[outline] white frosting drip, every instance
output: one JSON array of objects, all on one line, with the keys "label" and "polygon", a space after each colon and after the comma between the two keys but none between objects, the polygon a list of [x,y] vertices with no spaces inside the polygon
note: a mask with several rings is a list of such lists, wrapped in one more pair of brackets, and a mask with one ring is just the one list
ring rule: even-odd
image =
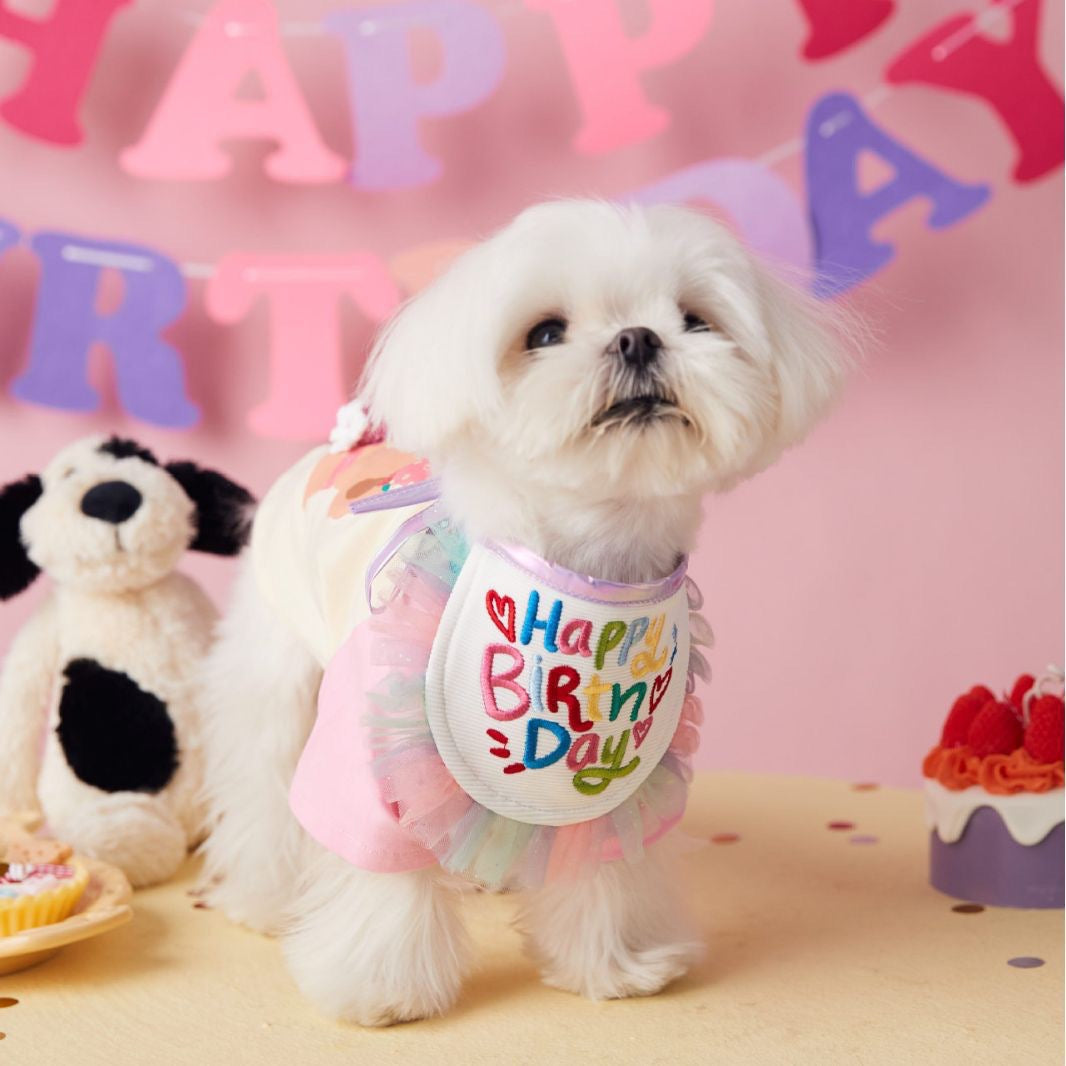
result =
[{"label": "white frosting drip", "polygon": [[1057,825],[1064,821],[1064,799],[1066,791],[1061,788],[1042,793],[1023,792],[1010,795],[998,795],[990,793],[979,786],[972,786],[963,790],[949,790],[938,782],[926,779],[925,784],[926,808],[926,822],[930,829],[935,828],[941,840],[952,844],[960,838],[973,812],[982,807],[989,807],[999,814],[1013,839],[1022,845],[1036,845]]}]

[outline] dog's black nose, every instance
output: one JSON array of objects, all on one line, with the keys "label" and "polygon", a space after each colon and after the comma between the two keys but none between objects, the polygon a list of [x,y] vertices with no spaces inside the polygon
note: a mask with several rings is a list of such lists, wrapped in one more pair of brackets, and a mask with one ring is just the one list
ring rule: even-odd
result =
[{"label": "dog's black nose", "polygon": [[143,498],[139,491],[131,485],[122,481],[110,481],[96,484],[86,492],[82,498],[80,508],[85,515],[118,525],[127,520],[138,510]]},{"label": "dog's black nose", "polygon": [[656,332],[644,327],[622,329],[612,341],[607,350],[608,354],[619,356],[628,366],[641,370],[656,360],[663,344]]}]

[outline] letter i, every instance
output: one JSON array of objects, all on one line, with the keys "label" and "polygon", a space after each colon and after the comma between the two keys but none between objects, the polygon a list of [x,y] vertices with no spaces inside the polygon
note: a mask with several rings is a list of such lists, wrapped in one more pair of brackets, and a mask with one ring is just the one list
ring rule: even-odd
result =
[{"label": "letter i", "polygon": [[532,675],[532,684],[531,684],[534,708],[538,713],[543,713],[544,709],[542,699],[543,671],[541,664],[542,662],[542,655],[535,655],[535,663]]}]

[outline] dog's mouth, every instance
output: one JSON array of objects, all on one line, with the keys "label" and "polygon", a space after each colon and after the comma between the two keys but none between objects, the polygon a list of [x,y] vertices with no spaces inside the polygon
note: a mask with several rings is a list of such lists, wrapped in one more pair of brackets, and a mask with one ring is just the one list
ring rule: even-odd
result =
[{"label": "dog's mouth", "polygon": [[644,394],[617,401],[596,415],[591,422],[592,428],[599,429],[620,426],[643,426],[666,419],[677,419],[687,424],[689,420],[673,399],[661,394]]}]

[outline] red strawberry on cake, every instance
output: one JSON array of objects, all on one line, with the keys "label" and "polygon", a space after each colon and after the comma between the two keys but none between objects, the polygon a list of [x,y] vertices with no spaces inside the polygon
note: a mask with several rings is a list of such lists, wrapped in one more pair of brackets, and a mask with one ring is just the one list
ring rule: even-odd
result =
[{"label": "red strawberry on cake", "polygon": [[967,743],[974,754],[981,758],[995,754],[1010,754],[1022,744],[1023,732],[1020,712],[1016,711],[1009,702],[992,699],[986,702],[971,724],[967,734]]},{"label": "red strawberry on cake", "polygon": [[1024,748],[1036,762],[1047,763],[1064,760],[1064,721],[1066,706],[1062,698],[1052,695],[1044,695],[1033,701],[1029,713],[1029,723],[1025,731]]},{"label": "red strawberry on cake", "polygon": [[994,694],[984,685],[976,685],[968,692],[957,698],[944,724],[940,743],[942,747],[953,747],[966,743],[971,724],[986,703],[995,699]]},{"label": "red strawberry on cake", "polygon": [[1023,674],[1016,681],[1011,691],[1009,699],[1010,703],[1014,707],[1021,713],[1024,708],[1024,701],[1025,697],[1032,688],[1035,682],[1035,678],[1030,674]]},{"label": "red strawberry on cake", "polygon": [[1001,699],[980,684],[956,699],[945,721],[940,742],[923,761],[928,819],[931,830],[931,882],[936,888],[956,897],[995,905],[1029,907],[1063,907],[1064,713],[1062,672],[1054,667],[1038,679],[1023,674]]}]

